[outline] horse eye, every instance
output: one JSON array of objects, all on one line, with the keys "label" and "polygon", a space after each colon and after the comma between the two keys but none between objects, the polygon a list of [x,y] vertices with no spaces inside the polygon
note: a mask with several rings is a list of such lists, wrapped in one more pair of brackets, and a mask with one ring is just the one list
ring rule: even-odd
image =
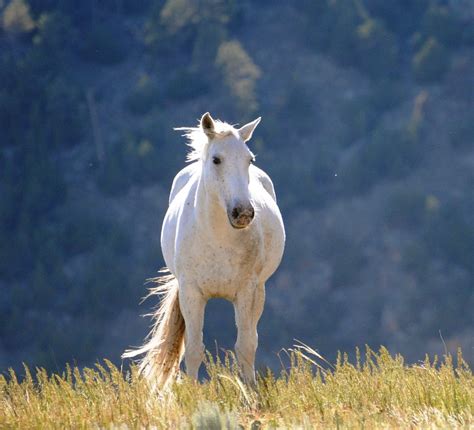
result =
[{"label": "horse eye", "polygon": [[250,159],[250,163],[253,164],[254,164],[256,160],[255,161],[255,157],[253,157]]},{"label": "horse eye", "polygon": [[217,165],[221,163],[221,159],[218,157],[214,156],[213,159],[213,163]]}]

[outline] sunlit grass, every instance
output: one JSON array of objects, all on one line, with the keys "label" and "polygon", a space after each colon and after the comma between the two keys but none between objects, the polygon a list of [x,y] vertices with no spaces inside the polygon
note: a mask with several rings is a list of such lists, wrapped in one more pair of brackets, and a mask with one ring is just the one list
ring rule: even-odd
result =
[{"label": "sunlit grass", "polygon": [[203,383],[196,383],[183,376],[166,394],[152,394],[144,380],[137,375],[135,367],[125,374],[107,360],[91,369],[68,368],[61,374],[49,374],[41,368],[32,372],[26,367],[20,381],[12,370],[0,378],[0,428],[111,428],[121,426],[125,428],[195,428],[199,429],[272,428],[474,428],[474,380],[472,372],[463,360],[460,352],[455,359],[448,355],[440,362],[426,358],[424,362],[416,365],[406,365],[402,356],[392,356],[383,347],[377,352],[367,349],[362,359],[357,351],[355,363],[350,363],[346,355],[341,355],[334,365],[328,363],[314,351],[304,345],[288,351],[288,367],[277,377],[270,371],[260,375],[255,389],[240,382],[233,356],[229,354],[223,362],[208,357],[207,367],[209,376]]}]

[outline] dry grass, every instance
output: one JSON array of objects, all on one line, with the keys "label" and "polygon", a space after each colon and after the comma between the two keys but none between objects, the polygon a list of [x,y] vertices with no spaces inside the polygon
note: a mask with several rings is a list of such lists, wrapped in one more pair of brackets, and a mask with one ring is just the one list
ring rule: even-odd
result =
[{"label": "dry grass", "polygon": [[168,394],[152,395],[143,379],[138,376],[135,369],[125,375],[110,362],[105,360],[105,367],[99,364],[93,369],[68,368],[61,374],[48,375],[43,369],[36,369],[33,376],[26,367],[21,383],[12,370],[7,376],[0,376],[0,428],[28,429],[33,428],[192,428],[200,429],[267,428],[455,428],[474,428],[474,380],[472,372],[464,362],[460,352],[455,360],[447,355],[441,363],[427,358],[422,364],[407,366],[401,356],[392,356],[383,347],[377,353],[367,349],[363,360],[357,352],[356,364],[351,364],[343,354],[333,367],[309,347],[301,346],[288,352],[289,367],[277,377],[270,372],[260,375],[256,389],[241,384],[232,354],[223,362],[210,360],[207,365],[210,378],[199,384],[184,378],[177,382]]}]

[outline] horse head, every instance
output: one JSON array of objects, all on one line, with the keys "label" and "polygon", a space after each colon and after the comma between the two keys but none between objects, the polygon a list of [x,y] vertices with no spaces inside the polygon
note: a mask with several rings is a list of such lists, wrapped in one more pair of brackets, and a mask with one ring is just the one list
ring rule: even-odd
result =
[{"label": "horse head", "polygon": [[223,129],[219,129],[220,123],[216,123],[208,112],[201,117],[200,127],[208,139],[206,150],[201,159],[203,168],[202,176],[206,190],[215,198],[217,202],[226,212],[231,226],[236,229],[246,228],[253,220],[255,211],[251,201],[249,189],[249,169],[255,157],[246,144],[250,139],[261,118],[255,120],[237,129],[230,127]]}]

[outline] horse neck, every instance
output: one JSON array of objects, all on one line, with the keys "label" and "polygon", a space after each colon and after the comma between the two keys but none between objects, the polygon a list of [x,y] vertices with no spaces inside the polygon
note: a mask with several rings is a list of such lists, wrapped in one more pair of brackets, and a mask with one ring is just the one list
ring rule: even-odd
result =
[{"label": "horse neck", "polygon": [[213,237],[218,240],[226,239],[229,235],[231,231],[226,210],[218,203],[216,196],[206,190],[203,180],[200,177],[196,192],[196,203],[195,203],[198,226],[201,226],[208,236]]}]

